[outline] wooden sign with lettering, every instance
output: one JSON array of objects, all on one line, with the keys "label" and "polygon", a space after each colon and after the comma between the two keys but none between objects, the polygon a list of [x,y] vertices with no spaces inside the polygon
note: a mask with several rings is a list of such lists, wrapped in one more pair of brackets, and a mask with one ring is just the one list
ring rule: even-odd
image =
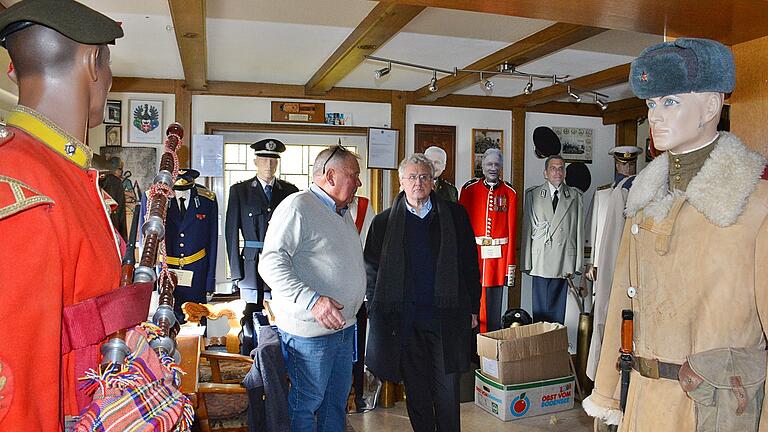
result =
[{"label": "wooden sign with lettering", "polygon": [[287,102],[273,101],[271,104],[271,121],[276,122],[320,123],[324,123],[325,119],[325,103],[295,102]]}]

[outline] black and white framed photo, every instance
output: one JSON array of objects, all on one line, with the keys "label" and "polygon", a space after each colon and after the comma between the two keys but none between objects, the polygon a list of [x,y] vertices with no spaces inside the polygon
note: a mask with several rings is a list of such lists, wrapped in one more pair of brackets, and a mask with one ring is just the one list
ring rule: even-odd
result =
[{"label": "black and white framed photo", "polygon": [[128,141],[132,143],[143,143],[162,144],[163,140],[162,132],[163,116],[163,102],[150,100],[130,100],[130,120]]},{"label": "black and white framed photo", "polygon": [[106,146],[113,147],[118,146],[122,146],[122,126],[105,126],[105,140]]},{"label": "black and white framed photo", "polygon": [[108,100],[105,106],[105,113],[103,123],[106,124],[113,124],[120,125],[122,118],[122,101],[116,100]]},{"label": "black and white framed photo", "polygon": [[561,155],[566,162],[577,162],[592,163],[593,129],[589,128],[563,127],[552,127],[552,129],[558,137],[562,145]]}]

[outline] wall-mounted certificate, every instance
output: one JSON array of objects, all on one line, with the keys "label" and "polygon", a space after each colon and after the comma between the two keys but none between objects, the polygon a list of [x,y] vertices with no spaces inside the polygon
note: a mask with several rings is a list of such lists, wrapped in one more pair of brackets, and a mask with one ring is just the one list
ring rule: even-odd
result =
[{"label": "wall-mounted certificate", "polygon": [[398,155],[399,130],[384,128],[368,128],[368,169],[397,169],[398,161],[397,159]]}]

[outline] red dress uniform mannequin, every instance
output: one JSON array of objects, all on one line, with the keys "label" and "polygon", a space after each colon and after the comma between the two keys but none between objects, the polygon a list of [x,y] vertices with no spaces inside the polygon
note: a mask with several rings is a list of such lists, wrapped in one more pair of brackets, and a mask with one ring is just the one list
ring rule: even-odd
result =
[{"label": "red dress uniform mannequin", "polygon": [[78,380],[88,368],[98,368],[100,343],[112,332],[147,319],[150,285],[117,288],[120,282],[119,243],[100,194],[97,171],[90,169],[92,151],[83,143],[87,129],[101,123],[107,94],[112,82],[107,44],[124,35],[117,22],[74,1],[24,0],[0,12],[0,44],[7,49],[15,67],[8,74],[19,86],[19,106],[11,110],[0,136],[0,287],[3,296],[0,307],[4,322],[0,335],[0,429],[4,431],[62,431],[66,416],[76,415],[91,399],[78,389]]},{"label": "red dress uniform mannequin", "polygon": [[[489,151],[483,156],[483,169],[486,178],[469,180],[462,188],[459,203],[466,208],[476,239],[482,288],[480,315],[480,331],[485,332],[496,328],[489,328],[488,305],[488,288],[514,284],[514,273],[516,266],[515,248],[516,240],[516,220],[517,194],[510,184],[500,179],[501,156]],[[499,317],[492,317],[489,323],[497,323],[490,327],[500,326],[500,315],[505,311],[500,311]],[[486,169],[486,162],[493,162],[494,158],[498,160],[498,167],[490,167],[490,170]],[[495,183],[491,183],[488,179],[496,179]]]}]

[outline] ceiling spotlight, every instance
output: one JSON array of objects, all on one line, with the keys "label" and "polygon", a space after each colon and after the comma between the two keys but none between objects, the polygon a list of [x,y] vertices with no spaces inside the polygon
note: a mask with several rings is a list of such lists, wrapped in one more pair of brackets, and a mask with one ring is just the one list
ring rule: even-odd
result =
[{"label": "ceiling spotlight", "polygon": [[567,92],[569,96],[575,100],[576,102],[580,102],[581,101],[581,97],[573,92],[572,91],[570,86],[567,87]]},{"label": "ceiling spotlight", "polygon": [[481,87],[486,95],[489,96],[491,95],[493,91],[494,83],[487,79],[484,80],[484,77],[482,71],[480,74],[480,81]]},{"label": "ceiling spotlight", "polygon": [[597,95],[596,94],[594,98],[595,104],[597,104],[598,105],[601,111],[605,111],[607,108],[607,104],[601,100],[599,99]]},{"label": "ceiling spotlight", "polygon": [[434,93],[438,91],[438,86],[437,82],[436,71],[433,71],[433,76],[430,82],[428,89],[430,92]]},{"label": "ceiling spotlight", "polygon": [[533,80],[532,82],[533,77],[531,76],[529,77],[529,81],[526,85],[524,89],[524,94],[529,95],[533,92]]},{"label": "ceiling spotlight", "polygon": [[391,63],[389,63],[387,67],[382,68],[375,71],[374,74],[375,79],[380,79],[390,73],[391,69]]}]

